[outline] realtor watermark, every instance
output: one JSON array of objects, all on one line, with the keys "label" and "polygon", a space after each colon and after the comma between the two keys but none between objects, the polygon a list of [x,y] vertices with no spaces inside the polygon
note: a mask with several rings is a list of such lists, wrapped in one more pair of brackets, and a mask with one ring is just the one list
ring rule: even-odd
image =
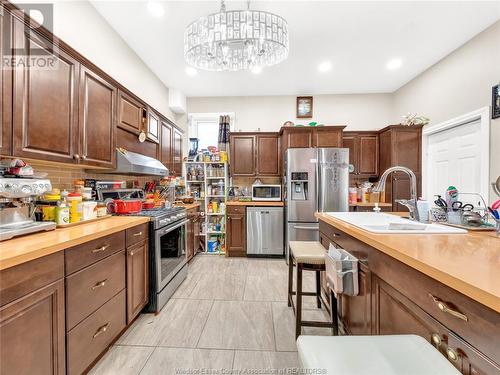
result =
[{"label": "realtor watermark", "polygon": [[180,375],[318,375],[327,374],[327,370],[323,368],[308,368],[306,369],[294,367],[288,368],[252,368],[230,369],[222,368],[218,369],[208,368],[175,368],[175,374]]},{"label": "realtor watermark", "polygon": [[[3,48],[4,53],[2,57],[2,69],[22,69],[45,70],[54,70],[58,69],[59,56],[59,47],[57,41],[53,35],[54,15],[52,3],[14,3],[18,9],[14,12],[19,19],[13,17],[9,21],[5,18],[5,22],[12,22],[11,26],[5,28],[5,33],[7,34],[4,38],[5,44]],[[5,13],[5,10],[2,4],[0,12]]]}]

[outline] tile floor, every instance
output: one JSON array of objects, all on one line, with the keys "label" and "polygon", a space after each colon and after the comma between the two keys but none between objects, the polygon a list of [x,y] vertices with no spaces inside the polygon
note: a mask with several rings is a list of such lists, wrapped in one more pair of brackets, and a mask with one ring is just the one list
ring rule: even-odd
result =
[{"label": "tile floor", "polygon": [[[239,373],[243,371],[265,370],[259,373],[275,373],[279,369],[291,369],[297,367],[298,363],[294,333],[294,313],[287,305],[287,266],[283,260],[244,258],[228,258],[210,255],[199,255],[190,263],[188,276],[158,316],[143,313],[92,370],[90,374],[152,374],[156,375],[213,373]],[[316,308],[314,297],[304,297],[304,319],[327,320],[328,316],[325,310]],[[314,290],[314,273],[304,272],[304,290]],[[331,330],[322,328],[303,328],[303,334],[329,335]]]}]

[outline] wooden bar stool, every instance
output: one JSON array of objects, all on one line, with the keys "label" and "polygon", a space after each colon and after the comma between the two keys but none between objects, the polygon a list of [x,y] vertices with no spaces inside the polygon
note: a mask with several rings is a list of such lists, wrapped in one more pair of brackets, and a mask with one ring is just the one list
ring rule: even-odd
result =
[{"label": "wooden bar stool", "polygon": [[[302,296],[316,296],[317,307],[321,309],[322,303],[320,280],[320,272],[325,270],[325,250],[319,242],[315,241],[290,241],[289,246],[289,264],[288,287],[288,306],[292,306],[294,310],[296,318],[296,338],[300,335],[302,326],[321,327],[332,328],[333,334],[337,334],[336,318],[331,313],[331,322],[309,321],[302,320]],[[316,292],[304,292],[302,289],[302,271],[315,271],[316,275]],[[297,270],[296,291],[293,291],[293,267],[295,263]],[[296,306],[294,306],[293,299],[293,295],[296,295]],[[331,309],[332,312],[337,309]]]}]

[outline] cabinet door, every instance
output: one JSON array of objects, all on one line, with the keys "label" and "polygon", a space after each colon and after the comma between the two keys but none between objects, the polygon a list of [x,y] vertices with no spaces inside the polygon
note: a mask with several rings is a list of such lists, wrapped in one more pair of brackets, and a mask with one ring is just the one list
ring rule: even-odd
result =
[{"label": "cabinet door", "polygon": [[280,158],[279,139],[278,135],[257,135],[257,175],[270,176],[280,176]]},{"label": "cabinet door", "polygon": [[353,165],[354,170],[350,174],[355,175],[357,174],[359,170],[358,159],[358,145],[357,141],[360,139],[355,135],[348,135],[344,134],[343,136],[343,140],[342,147],[350,149],[349,150],[349,163]]},{"label": "cabinet door", "polygon": [[117,126],[125,130],[131,131],[137,134],[142,130],[144,130],[145,118],[145,109],[141,102],[137,100],[129,95],[119,90],[118,101],[118,121]]},{"label": "cabinet door", "polygon": [[298,129],[292,130],[291,128],[287,134],[287,140],[288,148],[306,148],[313,147],[313,137],[311,129]]},{"label": "cabinet door", "polygon": [[[0,88],[2,100],[0,104],[0,155],[12,155],[12,150],[11,144],[12,140],[12,70],[8,68],[0,70]],[[11,54],[11,37],[12,33],[11,29],[12,19],[9,13],[4,10],[0,15],[0,61],[3,61],[3,57]]]},{"label": "cabinet door", "polygon": [[0,308],[0,374],[65,374],[65,328],[64,295],[64,280],[59,280],[8,304]]},{"label": "cabinet door", "polygon": [[410,199],[410,181],[408,177],[400,173],[393,173],[394,177],[392,179],[392,185],[390,185],[392,189],[391,199],[390,203],[392,203],[394,212],[404,212],[408,211],[408,208],[396,202],[396,200],[401,199]]},{"label": "cabinet door", "polygon": [[256,171],[256,137],[253,135],[232,135],[230,138],[230,158],[231,156],[230,165],[232,176],[254,176]]},{"label": "cabinet door", "polygon": [[342,147],[342,130],[338,128],[332,128],[324,127],[322,128],[312,129],[313,141],[313,147],[319,147],[317,148],[326,147]]},{"label": "cabinet door", "polygon": [[149,287],[148,280],[148,242],[146,241],[127,248],[127,325],[139,314],[142,309],[148,302],[148,291]]},{"label": "cabinet door", "polygon": [[153,111],[150,109],[148,110],[147,133],[147,138],[154,142],[159,143],[160,131],[160,119],[158,115]]},{"label": "cabinet door", "polygon": [[393,130],[393,148],[394,152],[392,161],[393,165],[405,166],[413,171],[417,175],[421,173],[421,132],[420,128],[413,129],[397,129]]},{"label": "cabinet door", "polygon": [[160,156],[160,161],[170,170],[172,167],[172,151],[173,131],[173,127],[166,121],[162,119],[161,122],[161,133]]},{"label": "cabinet door", "polygon": [[188,262],[189,261],[193,258],[194,254],[194,226],[195,214],[193,208],[192,210],[188,210],[187,215],[187,217],[189,220],[186,226],[187,227],[186,232],[187,242],[186,253]]},{"label": "cabinet door", "polygon": [[78,151],[78,95],[79,63],[61,49],[54,53],[52,43],[31,29],[25,28],[24,23],[14,18],[14,46],[17,52],[16,57],[22,59],[36,59],[42,53],[46,54],[43,60],[54,67],[41,69],[18,64],[14,71],[13,96],[13,154],[18,157],[38,159],[62,162],[73,162],[73,157]]},{"label": "cabinet door", "polygon": [[182,174],[182,134],[179,130],[175,129],[173,130],[172,153],[172,166],[173,174],[179,176]]},{"label": "cabinet door", "polygon": [[246,232],[245,215],[227,215],[227,248],[228,256],[246,256]]},{"label": "cabinet door", "polygon": [[90,70],[82,66],[81,70],[79,104],[79,125],[81,144],[80,158],[82,163],[92,165],[106,167],[112,167],[115,159],[115,142],[114,131],[115,127],[114,120],[116,96],[117,91],[115,87],[98,75]]},{"label": "cabinet door", "polygon": [[379,157],[378,144],[378,139],[377,135],[359,135],[359,149],[358,156],[359,154],[358,167],[358,171],[360,175],[373,176],[378,176],[378,161]]}]

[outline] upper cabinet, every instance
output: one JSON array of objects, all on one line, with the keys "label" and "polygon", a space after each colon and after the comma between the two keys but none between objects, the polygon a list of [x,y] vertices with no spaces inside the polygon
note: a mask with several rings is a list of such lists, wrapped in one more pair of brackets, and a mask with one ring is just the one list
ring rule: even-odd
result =
[{"label": "upper cabinet", "polygon": [[44,37],[25,27],[23,22],[14,17],[13,32],[13,41],[16,52],[29,58],[31,53],[37,50],[53,61],[56,68],[52,69],[34,69],[18,64],[13,72],[13,154],[19,157],[64,162],[73,162],[74,157],[78,154],[78,88],[80,64],[70,56],[61,50],[56,53],[52,50],[52,43]]},{"label": "upper cabinet", "polygon": [[312,134],[313,140],[313,147],[323,148],[324,147],[342,147],[342,136],[343,130],[346,126],[328,126],[322,127],[313,128]]},{"label": "upper cabinet", "polygon": [[113,167],[115,154],[114,117],[117,91],[115,87],[99,76],[83,66],[81,68],[79,102],[79,127],[81,144],[79,156],[83,164],[107,167]]},{"label": "upper cabinet", "polygon": [[146,121],[146,111],[145,107],[139,100],[124,92],[120,89],[118,96],[118,120],[117,124],[119,128],[130,131],[137,134],[142,130],[144,130]]},{"label": "upper cabinet", "polygon": [[182,175],[182,133],[178,129],[174,128],[173,132],[172,149],[172,162],[171,175],[179,176]]},{"label": "upper cabinet", "polygon": [[172,167],[172,151],[173,131],[173,127],[166,119],[161,119],[161,127],[160,131],[161,131],[160,153],[159,160],[170,170]]},{"label": "upper cabinet", "polygon": [[327,147],[341,147],[342,143],[342,133],[345,126],[334,126],[312,127],[282,127],[280,133],[283,150],[290,148],[305,148],[316,147],[320,148]]},{"label": "upper cabinet", "polygon": [[256,175],[265,176],[280,176],[280,167],[281,161],[280,152],[280,139],[278,133],[268,133],[264,134],[256,134],[257,152]]},{"label": "upper cabinet", "polygon": [[149,109],[148,108],[147,125],[146,134],[148,139],[154,142],[159,143],[160,131],[160,120],[159,115],[154,112],[153,110]]},{"label": "upper cabinet", "polygon": [[230,171],[232,176],[255,176],[256,166],[256,138],[255,133],[236,133],[230,135]]},{"label": "upper cabinet", "polygon": [[362,131],[360,132],[343,132],[343,147],[349,148],[349,153],[350,163],[354,166],[354,171],[350,174],[360,177],[374,177],[378,176],[379,152],[378,132],[366,132]]}]

